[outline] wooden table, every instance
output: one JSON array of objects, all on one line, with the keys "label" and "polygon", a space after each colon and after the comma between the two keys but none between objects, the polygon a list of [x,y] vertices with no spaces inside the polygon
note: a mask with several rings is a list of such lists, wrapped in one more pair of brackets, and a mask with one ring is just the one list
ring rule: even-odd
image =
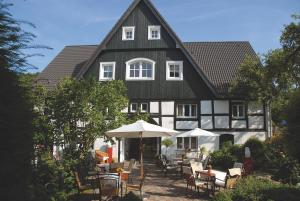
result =
[{"label": "wooden table", "polygon": [[211,171],[212,172],[208,172],[208,170],[203,170],[201,171],[195,171],[195,172],[198,177],[199,175],[201,180],[201,174],[202,176],[203,174],[205,178],[204,178],[207,182],[211,184],[211,189],[210,191],[207,185],[207,193],[209,194],[211,190],[212,195],[214,195],[215,191],[215,186],[216,174]]}]

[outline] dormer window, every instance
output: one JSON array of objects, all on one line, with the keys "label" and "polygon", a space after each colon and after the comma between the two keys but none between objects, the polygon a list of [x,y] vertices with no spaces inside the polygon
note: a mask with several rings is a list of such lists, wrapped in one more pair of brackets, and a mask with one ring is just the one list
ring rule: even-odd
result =
[{"label": "dormer window", "polygon": [[135,32],[135,27],[133,26],[129,27],[123,27],[122,36],[122,40],[134,40]]},{"label": "dormer window", "polygon": [[144,58],[136,58],[126,62],[126,80],[154,80],[155,78],[155,62],[152,60]]},{"label": "dormer window", "polygon": [[99,79],[100,81],[113,80],[115,79],[115,68],[116,62],[101,62],[100,65],[99,75]]},{"label": "dormer window", "polygon": [[148,39],[151,40],[159,40],[161,37],[161,30],[160,32],[161,27],[159,26],[148,26]]}]

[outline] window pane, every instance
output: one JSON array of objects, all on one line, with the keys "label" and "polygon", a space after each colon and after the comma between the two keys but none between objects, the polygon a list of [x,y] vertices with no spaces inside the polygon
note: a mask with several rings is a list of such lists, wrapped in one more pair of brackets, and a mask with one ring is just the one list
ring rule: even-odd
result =
[{"label": "window pane", "polygon": [[144,62],[142,62],[142,77],[146,77],[151,78],[152,76],[152,64]]},{"label": "window pane", "polygon": [[197,137],[191,137],[191,149],[197,149]]},{"label": "window pane", "polygon": [[189,115],[190,117],[190,105],[184,105],[184,116],[188,117]]},{"label": "window pane", "polygon": [[174,71],[170,71],[170,77],[175,77],[175,75]]},{"label": "window pane", "polygon": [[131,106],[131,111],[136,111],[137,109],[137,103],[132,103]]},{"label": "window pane", "polygon": [[179,78],[179,72],[175,72],[174,75],[174,77]]},{"label": "window pane", "polygon": [[131,39],[132,37],[132,31],[126,31],[126,37],[127,39]]},{"label": "window pane", "polygon": [[183,146],[182,139],[183,138],[179,137],[177,139],[177,149],[183,149]]},{"label": "window pane", "polygon": [[178,105],[177,108],[177,116],[183,116],[183,105]]},{"label": "window pane", "polygon": [[190,148],[189,145],[189,137],[184,137],[184,149],[189,149]]},{"label": "window pane", "polygon": [[233,105],[232,108],[232,115],[233,117],[237,117],[238,113],[237,115],[237,105]]},{"label": "window pane", "polygon": [[196,105],[191,105],[191,116],[195,117],[196,115],[197,117],[197,109]]},{"label": "window pane", "polygon": [[130,77],[139,77],[139,63],[134,63],[130,65]]},{"label": "window pane", "polygon": [[239,117],[244,117],[244,109],[243,105],[239,105]]},{"label": "window pane", "polygon": [[141,111],[147,111],[148,109],[148,104],[146,103],[142,103],[141,106]]}]

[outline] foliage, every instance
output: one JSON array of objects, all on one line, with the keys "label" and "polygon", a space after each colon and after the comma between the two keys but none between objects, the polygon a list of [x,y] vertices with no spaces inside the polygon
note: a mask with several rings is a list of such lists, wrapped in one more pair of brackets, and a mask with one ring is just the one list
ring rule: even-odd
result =
[{"label": "foliage", "polygon": [[273,179],[283,182],[283,183],[294,184],[294,185],[300,182],[300,167],[298,161],[288,156],[283,156],[279,162],[278,170],[276,171],[274,176]]},{"label": "foliage", "polygon": [[234,163],[237,162],[241,162],[243,158],[243,150],[241,146],[239,145],[232,145],[231,142],[225,142],[221,149],[213,152],[211,155],[211,163],[214,169],[218,169],[226,171],[230,168],[232,168]]},{"label": "foliage", "polygon": [[294,201],[299,200],[300,193],[300,189],[295,187],[290,186],[278,183],[274,183],[273,181],[263,179],[259,179],[254,177],[249,177],[240,180],[237,185],[236,189],[230,190],[226,190],[219,193],[211,200],[216,201],[254,201],[280,201],[285,200]]},{"label": "foliage", "polygon": [[101,137],[106,138],[104,134],[107,130],[115,128],[126,122],[126,116],[121,111],[127,104],[126,89],[124,83],[120,81],[114,81],[103,83],[98,82],[94,79],[86,80],[76,80],[69,78],[67,78],[60,82],[55,90],[51,92],[45,108],[47,112],[49,121],[53,128],[53,134],[54,144],[58,146],[64,147],[64,157],[77,158],[83,158],[87,155],[88,151],[93,144],[96,138]]},{"label": "foliage", "polygon": [[290,93],[294,91],[300,86],[300,36],[299,32],[300,28],[300,18],[298,14],[293,16],[294,21],[284,27],[280,40],[282,48],[269,51],[269,52],[261,57],[252,57],[248,56],[240,68],[239,73],[235,80],[231,84],[230,90],[233,95],[243,94],[248,100],[257,100],[266,103],[271,103],[272,113],[273,119],[276,123],[280,123],[282,119],[282,112],[287,104]]},{"label": "foliage", "polygon": [[250,147],[251,157],[254,161],[254,168],[256,169],[260,169],[264,167],[265,167],[266,163],[266,156],[265,158],[266,147],[264,143],[258,139],[254,137],[249,139],[248,139],[243,146],[243,150],[245,150],[245,147]]},{"label": "foliage", "polygon": [[173,141],[171,139],[167,138],[165,138],[165,139],[161,141],[161,144],[166,147],[166,155],[167,153],[168,148],[174,145]]},{"label": "foliage", "polygon": [[287,122],[287,129],[284,136],[287,143],[288,144],[287,149],[291,155],[297,159],[299,163],[300,161],[300,148],[299,150],[300,138],[299,134],[300,128],[300,90],[297,90],[291,97],[290,102],[287,108],[285,115]]}]

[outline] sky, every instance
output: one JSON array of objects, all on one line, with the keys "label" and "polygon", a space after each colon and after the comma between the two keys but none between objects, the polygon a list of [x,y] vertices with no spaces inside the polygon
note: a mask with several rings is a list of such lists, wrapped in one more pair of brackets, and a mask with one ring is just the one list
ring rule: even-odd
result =
[{"label": "sky", "polygon": [[[279,39],[284,25],[290,23],[292,14],[300,13],[300,0],[151,0],[155,6],[182,41],[249,41],[257,53],[262,54],[272,49],[280,47]],[[33,43],[36,44],[49,46],[53,50],[35,50],[35,52],[42,53],[44,57],[36,57],[30,58],[29,62],[38,68],[30,72],[39,72],[43,70],[66,45],[74,45],[99,44],[126,10],[133,0],[4,0],[6,2],[15,4],[9,9],[14,18],[29,21],[36,25],[36,29],[26,26],[22,27],[38,36]]]}]

